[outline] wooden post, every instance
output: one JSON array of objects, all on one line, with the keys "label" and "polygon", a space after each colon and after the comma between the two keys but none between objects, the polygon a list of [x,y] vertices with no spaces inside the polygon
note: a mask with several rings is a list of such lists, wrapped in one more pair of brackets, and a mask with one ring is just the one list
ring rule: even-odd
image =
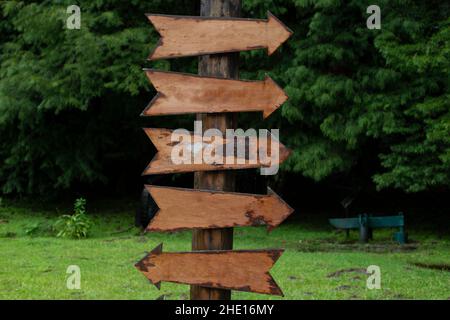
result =
[{"label": "wooden post", "polygon": [[[199,66],[198,73],[202,76],[212,76],[217,77],[238,79],[238,73],[239,53],[232,53],[228,54],[222,54],[203,56],[199,58]],[[233,228],[224,228],[222,229],[194,230],[192,240],[192,250],[231,250],[233,246]],[[235,178],[233,172],[196,172],[194,180],[194,188],[201,189],[228,191],[235,191]],[[241,0],[201,0],[201,16],[222,17],[239,17],[241,9]],[[203,131],[212,128],[216,128],[220,130],[225,134],[226,128],[236,128],[236,114],[197,114],[197,120],[203,121]],[[227,300],[231,299],[231,290],[216,289],[192,285],[191,288],[191,300]]]}]

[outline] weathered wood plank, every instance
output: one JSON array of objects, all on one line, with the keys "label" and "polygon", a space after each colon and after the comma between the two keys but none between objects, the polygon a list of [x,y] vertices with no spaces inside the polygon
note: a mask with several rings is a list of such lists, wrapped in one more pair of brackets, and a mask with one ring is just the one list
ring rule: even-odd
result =
[{"label": "weathered wood plank", "polygon": [[[280,164],[286,160],[292,151],[287,148],[272,136],[264,137],[258,137],[255,139],[248,139],[244,146],[246,150],[246,157],[238,157],[236,150],[238,142],[229,141],[225,138],[217,138],[209,143],[202,141],[202,137],[189,133],[185,134],[181,133],[178,134],[178,141],[173,142],[172,137],[173,131],[168,129],[146,128],[144,130],[158,151],[143,173],[143,175],[176,173],[199,171],[231,170],[253,168],[264,168]],[[202,160],[202,156],[206,147],[210,150],[218,149],[223,150],[222,161],[209,164]],[[172,152],[175,147],[180,151],[180,155],[183,155],[182,150],[186,150],[193,154],[189,163],[174,163],[172,157]],[[273,148],[278,146],[279,154],[278,159],[272,159],[272,143],[276,144]],[[234,154],[226,154],[226,148],[234,145]],[[247,157],[253,154],[255,157]],[[213,150],[210,154],[214,155]]]},{"label": "weathered wood plank", "polygon": [[204,228],[204,229],[240,226],[249,226],[268,225],[268,229],[272,230],[285,220],[294,210],[268,187],[268,195],[247,194],[193,189],[187,189],[146,185],[147,189],[157,204],[159,210],[146,229],[148,231],[173,231],[187,229]]},{"label": "weathered wood plank", "polygon": [[236,250],[200,251],[169,253],[162,253],[162,243],[135,265],[137,269],[143,273],[158,289],[161,281],[196,285],[204,287],[228,289],[274,295],[284,295],[272,277],[269,272],[274,264],[283,253],[283,249],[253,250]]},{"label": "weathered wood plank", "polygon": [[188,56],[194,56],[218,53],[223,53],[244,51],[265,48],[267,48],[269,56],[271,54],[292,35],[292,31],[283,24],[272,14],[268,12],[268,20],[234,18],[226,17],[196,17],[147,14],[147,17],[161,35],[161,38],[157,46],[149,57],[150,60]]},{"label": "weathered wood plank", "polygon": [[198,76],[172,72],[168,72],[152,70],[145,70],[148,78],[159,92],[143,112],[143,115],[147,116],[170,115],[192,113],[214,113],[237,112],[253,112],[262,111],[265,118],[280,107],[288,98],[284,91],[268,76],[264,81],[247,81]]}]

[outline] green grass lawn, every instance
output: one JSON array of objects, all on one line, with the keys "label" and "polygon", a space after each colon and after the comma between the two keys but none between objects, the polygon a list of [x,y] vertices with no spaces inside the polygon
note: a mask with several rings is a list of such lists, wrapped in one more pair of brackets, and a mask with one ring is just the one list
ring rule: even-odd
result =
[{"label": "green grass lawn", "polygon": [[[189,297],[189,286],[163,282],[159,292],[143,275],[134,268],[134,263],[160,243],[164,242],[164,251],[190,251],[190,232],[166,234],[153,233],[142,235],[138,229],[133,227],[134,209],[124,201],[115,203],[93,209],[88,205],[89,213],[95,223],[88,238],[81,240],[60,239],[55,237],[51,227],[59,215],[70,212],[66,209],[43,209],[38,206],[3,203],[0,207],[0,299],[185,299]],[[404,247],[390,241],[393,230],[375,230],[372,244],[364,245],[357,243],[357,232],[353,232],[348,240],[345,235],[332,229],[327,222],[326,217],[302,214],[295,222],[291,221],[269,233],[263,228],[235,228],[235,249],[286,248],[285,252],[271,272],[285,294],[284,298],[241,292],[232,292],[235,299],[450,299],[450,237],[448,233],[436,233],[420,225],[407,227],[412,242]],[[366,288],[367,276],[364,271],[369,265],[378,265],[381,269],[381,290],[370,290]],[[66,286],[66,270],[69,265],[78,265],[81,269],[81,290],[69,290]]]}]

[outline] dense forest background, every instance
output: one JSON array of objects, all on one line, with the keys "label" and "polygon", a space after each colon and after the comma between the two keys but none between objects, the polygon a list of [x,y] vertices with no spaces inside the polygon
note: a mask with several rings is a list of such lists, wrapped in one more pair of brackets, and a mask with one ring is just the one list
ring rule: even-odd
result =
[{"label": "dense forest background", "polygon": [[[262,79],[266,72],[286,90],[291,99],[264,122],[260,114],[244,114],[239,117],[239,127],[280,128],[281,141],[295,151],[272,182],[288,190],[294,185],[345,186],[349,192],[366,188],[376,191],[395,190],[408,193],[425,192],[448,192],[450,185],[450,103],[449,83],[450,51],[450,2],[437,0],[379,0],[375,3],[381,7],[381,30],[369,30],[366,26],[368,1],[318,0],[243,0],[243,17],[266,18],[268,9],[294,31],[294,36],[269,58],[264,50],[241,53],[241,79]],[[141,173],[155,151],[141,129],[146,126],[191,129],[193,116],[143,118],[138,116],[156,93],[142,71],[143,67],[196,73],[196,58],[187,58],[155,62],[145,61],[159,37],[143,13],[199,15],[199,0],[172,0],[69,0],[65,1],[0,1],[0,187],[2,193],[16,195],[58,195],[68,190],[91,189],[120,194],[134,192],[142,187]],[[73,4],[81,6],[81,30],[66,29],[67,6]],[[186,181],[187,177],[173,176],[165,179]]]}]

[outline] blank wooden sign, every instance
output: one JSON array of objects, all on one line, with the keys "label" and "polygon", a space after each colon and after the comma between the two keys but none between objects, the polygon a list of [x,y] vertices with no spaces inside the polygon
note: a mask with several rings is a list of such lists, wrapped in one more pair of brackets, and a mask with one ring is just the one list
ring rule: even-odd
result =
[{"label": "blank wooden sign", "polygon": [[159,210],[146,229],[148,231],[172,231],[186,229],[205,228],[203,229],[242,226],[268,225],[269,231],[282,223],[294,210],[268,187],[268,195],[262,195],[188,189],[146,185],[147,189],[158,206]]},{"label": "blank wooden sign", "polygon": [[211,77],[203,77],[179,73],[150,70],[145,70],[148,78],[159,92],[144,111],[142,115],[149,116],[168,115],[192,113],[213,113],[236,112],[263,112],[264,118],[268,117],[271,113],[278,109],[288,98],[286,94],[268,75],[264,81],[247,81],[215,78]]},{"label": "blank wooden sign", "polygon": [[194,17],[147,14],[147,17],[161,35],[161,38],[156,48],[149,57],[150,60],[188,56],[194,56],[217,53],[235,52],[266,48],[270,56],[276,49],[292,35],[292,31],[289,29],[272,14],[268,11],[268,20],[250,19],[230,18]]},{"label": "blank wooden sign", "polygon": [[284,295],[270,274],[269,271],[281,255],[284,250],[280,249],[256,250],[239,250],[201,251],[166,253],[162,253],[162,243],[135,265],[158,289],[161,281],[180,283],[215,288],[229,289],[275,295]]}]

